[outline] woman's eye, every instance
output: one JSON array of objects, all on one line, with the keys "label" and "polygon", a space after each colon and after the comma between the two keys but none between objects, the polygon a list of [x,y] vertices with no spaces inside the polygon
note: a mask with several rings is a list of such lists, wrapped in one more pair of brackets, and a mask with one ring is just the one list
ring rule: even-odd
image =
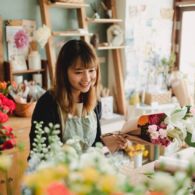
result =
[{"label": "woman's eye", "polygon": [[90,69],[89,72],[91,73],[95,71],[95,69]]},{"label": "woman's eye", "polygon": [[75,74],[82,74],[82,71],[76,71]]}]

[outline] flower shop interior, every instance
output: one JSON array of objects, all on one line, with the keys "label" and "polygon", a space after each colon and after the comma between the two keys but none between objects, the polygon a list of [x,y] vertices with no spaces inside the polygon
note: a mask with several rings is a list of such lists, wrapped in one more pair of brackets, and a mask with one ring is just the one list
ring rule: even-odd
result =
[{"label": "flower shop interior", "polygon": [[[195,194],[195,106],[195,59],[194,55],[195,43],[194,33],[195,7],[195,0],[51,0],[1,0],[0,13],[0,195],[75,195],[79,194],[88,195],[123,195],[127,194],[142,195],[184,195]],[[100,89],[100,98],[102,110],[102,115],[100,120],[101,130],[101,142],[82,153],[79,149],[79,140],[73,139],[63,145],[58,138],[59,124],[50,124],[47,129],[43,129],[42,124],[36,124],[35,150],[30,152],[30,143],[29,136],[34,108],[38,100],[54,83],[56,58],[63,44],[72,39],[80,39],[88,42],[97,54],[100,67],[101,80]],[[46,146],[42,141],[43,131],[47,134],[50,146]],[[121,140],[125,143],[125,147],[120,147]]]}]

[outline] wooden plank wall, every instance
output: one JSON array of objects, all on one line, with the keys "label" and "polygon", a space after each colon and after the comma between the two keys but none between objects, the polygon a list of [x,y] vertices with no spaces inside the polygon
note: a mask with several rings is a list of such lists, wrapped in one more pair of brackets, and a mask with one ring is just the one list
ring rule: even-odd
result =
[{"label": "wooden plank wall", "polygon": [[0,17],[0,81],[3,81],[4,79],[4,75],[3,60],[3,21],[1,15]]}]

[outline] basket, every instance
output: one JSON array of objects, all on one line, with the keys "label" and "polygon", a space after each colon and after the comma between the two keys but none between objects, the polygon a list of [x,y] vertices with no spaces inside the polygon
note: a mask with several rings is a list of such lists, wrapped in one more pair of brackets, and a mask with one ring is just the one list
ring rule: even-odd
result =
[{"label": "basket", "polygon": [[37,102],[32,102],[28,103],[16,103],[15,115],[21,117],[31,117],[35,107],[36,103]]}]

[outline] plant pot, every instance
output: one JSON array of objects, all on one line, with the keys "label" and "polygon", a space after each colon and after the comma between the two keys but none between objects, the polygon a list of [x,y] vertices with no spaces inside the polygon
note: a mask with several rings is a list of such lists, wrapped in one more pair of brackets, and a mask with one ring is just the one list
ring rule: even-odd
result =
[{"label": "plant pot", "polygon": [[16,103],[15,115],[17,116],[24,117],[31,117],[35,107],[36,103],[37,102],[32,102],[28,103],[23,103],[25,104],[20,103]]}]

